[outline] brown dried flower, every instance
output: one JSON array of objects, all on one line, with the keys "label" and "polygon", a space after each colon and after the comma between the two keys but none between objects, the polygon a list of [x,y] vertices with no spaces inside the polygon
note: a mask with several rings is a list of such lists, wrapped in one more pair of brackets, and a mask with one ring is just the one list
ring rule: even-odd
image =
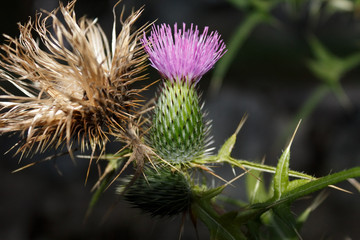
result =
[{"label": "brown dried flower", "polygon": [[[80,144],[81,151],[89,148],[93,151],[98,147],[103,151],[109,135],[114,135],[129,146],[134,138],[133,134],[140,129],[136,125],[138,115],[136,111],[141,107],[138,94],[146,88],[134,89],[131,84],[144,79],[143,71],[145,67],[146,56],[140,43],[139,39],[144,28],[132,32],[132,26],[141,14],[142,8],[134,12],[123,22],[121,32],[116,36],[114,20],[114,25],[111,46],[101,27],[97,24],[96,20],[91,20],[84,17],[77,20],[74,11],[75,0],[65,6],[60,3],[60,7],[51,12],[43,12],[44,18],[40,12],[34,21],[30,20],[24,25],[19,24],[20,34],[17,39],[6,35],[8,43],[0,46],[1,50],[0,68],[0,79],[8,81],[23,93],[19,95],[12,94],[7,89],[2,89],[5,94],[0,96],[0,133],[21,132],[23,138],[20,143],[17,153],[41,152],[50,147],[57,148],[66,143],[70,155],[74,145]],[[60,10],[64,23],[57,16]],[[34,38],[33,33],[38,35],[40,42]],[[45,50],[40,49],[40,45],[44,46]]]}]

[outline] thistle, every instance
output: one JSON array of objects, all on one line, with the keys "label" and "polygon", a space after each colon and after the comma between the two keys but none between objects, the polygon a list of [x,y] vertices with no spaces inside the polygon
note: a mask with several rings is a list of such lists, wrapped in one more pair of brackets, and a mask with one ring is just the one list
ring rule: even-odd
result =
[{"label": "thistle", "polygon": [[178,29],[177,24],[175,24],[173,33],[170,26],[164,24],[153,28],[148,39],[144,34],[142,41],[147,52],[152,66],[159,71],[164,81],[158,97],[152,120],[152,126],[149,132],[149,142],[159,156],[165,160],[174,163],[185,163],[202,156],[211,150],[207,148],[211,142],[211,138],[209,134],[210,123],[204,120],[204,115],[197,90],[196,85],[204,74],[211,69],[216,62],[225,52],[225,45],[217,32],[208,33],[208,27],[205,27],[201,35],[197,26],[191,25],[189,30],[184,23],[182,29]]},{"label": "thistle", "polygon": [[[183,212],[186,212],[190,207],[192,199],[192,193],[190,184],[188,178],[182,173],[178,171],[173,171],[168,168],[158,168],[157,171],[152,168],[145,168],[144,175],[137,178],[134,182],[125,192],[124,199],[134,206],[154,216],[158,216],[162,217],[169,216],[173,216]],[[123,193],[123,186],[120,186],[117,191],[121,194]]]},{"label": "thistle", "polygon": [[[143,73],[146,56],[139,40],[139,33],[143,28],[131,33],[131,28],[142,12],[141,8],[122,21],[122,28],[120,33],[116,35],[114,22],[111,44],[96,20],[91,20],[84,17],[77,20],[74,9],[76,0],[72,0],[66,7],[60,1],[60,7],[51,12],[43,12],[47,15],[43,19],[41,13],[37,15],[35,21],[30,20],[24,25],[19,24],[20,34],[17,39],[6,35],[8,43],[0,46],[2,50],[0,62],[0,66],[6,70],[0,70],[0,78],[10,83],[22,93],[18,95],[12,94],[8,90],[2,89],[5,94],[0,96],[1,111],[0,116],[0,133],[19,132],[24,136],[19,145],[17,152],[27,153],[32,152],[41,152],[50,147],[58,148],[65,143],[70,153],[77,143],[82,151],[89,148],[93,151],[98,147],[103,151],[109,135],[114,135],[121,141],[129,145],[133,142],[134,134],[139,134],[139,127],[136,122],[139,115],[138,110],[141,105],[138,98],[140,93],[146,88],[136,89],[132,87],[133,83],[144,79]],[[38,35],[40,41],[36,40],[32,33]],[[59,11],[64,23],[57,17]],[[45,49],[41,49],[40,42]]]}]

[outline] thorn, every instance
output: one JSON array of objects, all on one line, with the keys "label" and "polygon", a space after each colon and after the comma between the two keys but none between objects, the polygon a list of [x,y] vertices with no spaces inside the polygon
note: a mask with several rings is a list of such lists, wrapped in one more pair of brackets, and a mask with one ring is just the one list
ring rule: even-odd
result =
[{"label": "thorn", "polygon": [[292,136],[286,148],[288,150],[292,144],[293,141],[300,125],[302,120],[300,119]]},{"label": "thorn", "polygon": [[349,194],[353,194],[354,193],[350,191],[336,186],[334,185],[329,185],[329,187],[335,189]]},{"label": "thorn", "polygon": [[234,134],[237,135],[243,126],[247,119],[248,118],[248,114],[244,114],[241,120],[240,121],[238,126]]},{"label": "thorn", "polygon": [[235,170],[234,166],[231,166],[232,171],[235,177],[237,175]]},{"label": "thorn", "polygon": [[90,170],[91,166],[95,151],[95,148],[93,148],[89,162],[88,168],[87,169],[85,181],[84,185],[86,186],[89,175]]},{"label": "thorn", "polygon": [[243,173],[237,176],[231,180],[227,182],[224,186],[232,185],[230,184],[237,180],[241,177],[245,175],[245,174],[249,172],[243,172]]},{"label": "thorn", "polygon": [[348,182],[351,184],[360,192],[360,184],[356,179],[352,178],[348,179]]},{"label": "thorn", "polygon": [[109,163],[106,168],[105,169],[105,170],[99,178],[97,182],[94,185],[91,190],[91,192],[95,191],[95,189],[99,187],[101,182],[105,179],[104,178],[114,170]]},{"label": "thorn", "polygon": [[49,161],[58,157],[68,154],[68,152],[63,152],[61,153],[55,154],[47,157],[41,160],[34,162],[28,164],[13,171],[12,172],[12,173],[16,173],[30,167],[43,162]]},{"label": "thorn", "polygon": [[108,185],[105,189],[104,191],[106,191],[115,181],[123,172],[130,164],[132,162],[133,162],[134,159],[133,154],[132,154],[128,160],[120,171],[113,179]]},{"label": "thorn", "polygon": [[196,167],[205,171],[214,176],[222,181],[226,183],[227,186],[229,182],[220,176],[216,174],[209,168],[205,166],[193,163],[191,163],[192,167]]},{"label": "thorn", "polygon": [[261,161],[261,164],[264,164],[265,162],[266,156],[264,155]]}]

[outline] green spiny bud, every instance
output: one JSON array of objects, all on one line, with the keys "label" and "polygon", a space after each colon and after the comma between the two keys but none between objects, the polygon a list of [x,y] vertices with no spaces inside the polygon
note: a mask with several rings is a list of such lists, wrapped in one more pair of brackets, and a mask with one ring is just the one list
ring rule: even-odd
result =
[{"label": "green spiny bud", "polygon": [[209,135],[210,124],[204,121],[204,115],[202,112],[202,106],[199,105],[199,98],[194,84],[183,81],[172,82],[168,81],[164,81],[164,85],[158,98],[157,103],[152,120],[152,127],[150,131],[150,144],[155,150],[158,155],[166,161],[178,163],[185,163],[203,155],[207,152],[206,148],[209,144],[210,140]]},{"label": "green spiny bud", "polygon": [[[189,209],[191,203],[192,195],[191,188],[187,178],[185,177],[183,173],[166,168],[160,168],[156,170],[148,168],[144,169],[144,175],[137,178],[133,184],[129,186],[124,196],[126,200],[136,207],[139,208],[145,212],[149,213],[153,216],[173,216]],[[122,193],[123,187],[118,188],[118,192]]]}]

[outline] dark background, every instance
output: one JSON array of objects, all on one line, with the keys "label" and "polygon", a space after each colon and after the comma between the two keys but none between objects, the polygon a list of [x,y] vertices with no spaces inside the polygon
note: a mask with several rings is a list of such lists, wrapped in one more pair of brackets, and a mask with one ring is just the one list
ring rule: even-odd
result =
[{"label": "dark background", "polygon": [[[321,16],[315,25],[311,24],[305,11],[294,18],[287,13],[286,7],[280,6],[273,13],[283,25],[280,30],[266,25],[258,26],[240,50],[230,69],[218,94],[211,96],[207,91],[212,73],[205,75],[200,84],[209,118],[213,120],[213,132],[216,146],[221,145],[234,131],[243,114],[248,113],[250,117],[239,134],[234,154],[238,158],[259,161],[264,155],[268,164],[274,165],[285,146],[291,131],[288,127],[307,98],[320,83],[309,71],[303,63],[312,56],[306,41],[307,36],[315,35],[330,49],[341,57],[359,50],[360,20],[351,14],[336,14],[326,18]],[[10,240],[21,239],[178,239],[181,219],[152,219],[121,201],[112,208],[112,213],[104,225],[100,223],[105,214],[118,200],[112,188],[106,192],[85,225],[83,219],[91,196],[90,190],[97,177],[94,167],[88,185],[84,186],[87,162],[80,159],[75,166],[68,157],[57,159],[56,163],[63,175],[59,175],[53,162],[47,162],[14,174],[10,172],[32,160],[26,158],[18,165],[18,158],[10,153],[3,156],[0,162],[0,239]],[[360,165],[360,108],[359,68],[349,72],[341,81],[352,103],[351,109],[345,109],[332,94],[327,95],[311,115],[303,121],[293,143],[290,168],[318,176]],[[123,1],[129,11],[133,5],[137,8],[145,4],[145,10],[137,26],[156,19],[158,23],[193,22],[201,27],[208,25],[211,30],[218,30],[226,43],[236,27],[244,18],[244,14],[225,1],[217,0],[177,0],[129,1]],[[304,239],[360,239],[359,219],[360,215],[360,197],[358,193],[352,195],[329,189],[330,196],[310,217],[301,233]],[[13,36],[18,36],[17,22],[23,23],[39,9],[51,10],[58,6],[58,0],[12,0],[2,4],[0,11],[0,32]],[[97,18],[109,37],[112,25],[112,8],[116,1],[77,0],[76,11],[78,17],[85,15],[91,18]],[[1,153],[5,153],[16,141],[17,137],[1,136]],[[183,239],[195,239],[195,230],[187,218]],[[240,182],[238,188],[228,188],[226,193],[246,200]],[[293,212],[297,213],[311,203],[310,199],[296,202]],[[199,223],[200,239],[209,239],[206,229]],[[151,81],[158,78],[156,72],[149,68]],[[147,93],[146,98],[154,96],[155,86]],[[229,169],[225,168],[223,172],[225,178],[230,179]],[[343,183],[338,186],[354,190],[349,184]],[[120,146],[112,145],[115,150]],[[41,159],[42,155],[33,159]]]}]

